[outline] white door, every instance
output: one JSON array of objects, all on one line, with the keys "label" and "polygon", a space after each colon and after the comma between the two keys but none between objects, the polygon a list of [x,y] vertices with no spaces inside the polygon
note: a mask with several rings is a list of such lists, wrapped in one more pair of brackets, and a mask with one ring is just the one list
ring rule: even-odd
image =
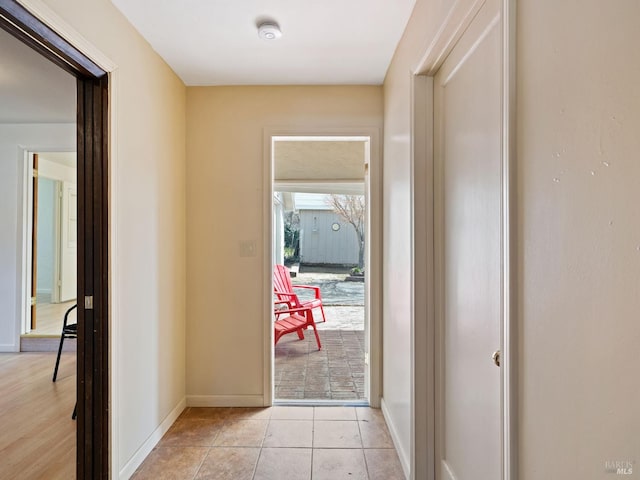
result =
[{"label": "white door", "polygon": [[75,299],[77,296],[77,190],[76,185],[70,182],[63,182],[61,209],[61,231],[60,254],[60,301],[63,302]]},{"label": "white door", "polygon": [[492,354],[500,348],[501,302],[501,217],[502,47],[500,5],[498,1],[488,0],[445,61],[434,79],[434,142],[436,213],[436,359],[437,476],[443,480],[497,480],[501,479],[501,389],[500,370],[492,361]]}]

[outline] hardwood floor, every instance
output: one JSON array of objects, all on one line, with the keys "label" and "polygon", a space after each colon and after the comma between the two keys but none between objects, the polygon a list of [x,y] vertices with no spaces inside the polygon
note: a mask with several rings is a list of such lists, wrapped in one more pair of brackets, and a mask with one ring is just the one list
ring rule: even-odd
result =
[{"label": "hardwood floor", "polygon": [[75,403],[76,381],[76,354],[63,353],[56,383],[51,381],[55,360],[55,353],[0,353],[0,457],[0,479],[62,479],[67,480],[75,478],[76,422],[70,418]]},{"label": "hardwood floor", "polygon": [[[36,305],[36,329],[31,331],[28,335],[33,336],[54,336],[59,338],[61,333],[64,315],[68,308],[74,305],[77,302],[75,300],[68,302],[55,304],[49,303],[40,303]],[[76,319],[76,312],[74,309],[69,316],[68,323],[75,323]]]}]

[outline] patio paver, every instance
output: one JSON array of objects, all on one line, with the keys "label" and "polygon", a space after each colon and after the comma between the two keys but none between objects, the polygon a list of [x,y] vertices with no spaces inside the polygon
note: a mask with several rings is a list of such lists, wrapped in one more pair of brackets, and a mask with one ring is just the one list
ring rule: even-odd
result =
[{"label": "patio paver", "polygon": [[322,330],[320,334],[323,348],[318,351],[313,333],[309,331],[305,332],[305,339],[300,341],[295,333],[282,337],[275,347],[275,370],[274,375],[275,399],[280,400],[312,399],[321,400],[364,400],[364,330]]}]

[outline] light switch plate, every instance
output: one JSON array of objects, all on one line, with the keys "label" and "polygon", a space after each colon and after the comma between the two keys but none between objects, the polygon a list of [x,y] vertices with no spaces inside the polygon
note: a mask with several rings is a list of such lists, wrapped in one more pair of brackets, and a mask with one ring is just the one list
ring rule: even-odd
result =
[{"label": "light switch plate", "polygon": [[255,257],[257,253],[257,248],[255,240],[246,240],[244,241],[240,241],[239,244],[240,253],[240,257]]}]

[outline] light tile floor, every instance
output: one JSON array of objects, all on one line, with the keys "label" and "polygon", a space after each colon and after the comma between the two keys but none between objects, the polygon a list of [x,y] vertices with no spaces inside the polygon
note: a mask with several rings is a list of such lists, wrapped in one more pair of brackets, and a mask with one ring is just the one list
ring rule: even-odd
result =
[{"label": "light tile floor", "polygon": [[343,479],[382,480],[405,480],[403,472],[380,410],[363,407],[293,407],[280,406],[268,408],[187,408],[132,477],[137,480],[151,479],[192,480],[214,479],[219,480],[337,480]]}]

